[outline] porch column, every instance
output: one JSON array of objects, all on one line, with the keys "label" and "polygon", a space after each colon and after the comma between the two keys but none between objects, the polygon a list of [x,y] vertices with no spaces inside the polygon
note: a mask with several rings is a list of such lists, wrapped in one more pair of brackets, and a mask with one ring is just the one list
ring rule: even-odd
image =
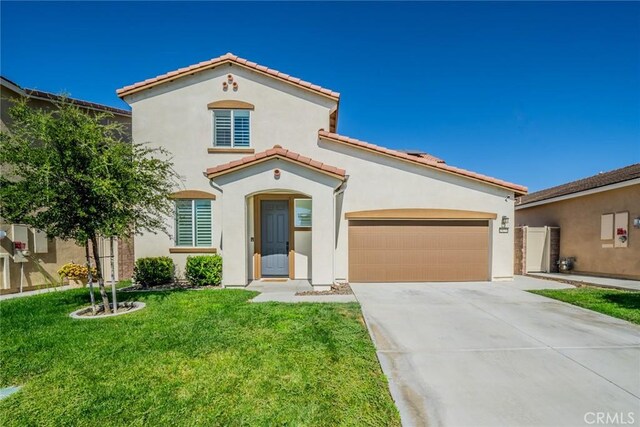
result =
[{"label": "porch column", "polygon": [[230,191],[224,193],[222,205],[222,224],[218,224],[222,229],[222,240],[223,274],[222,283],[224,287],[233,286],[246,286],[247,282],[246,254],[245,252],[247,247],[246,240],[246,206],[244,194]]},{"label": "porch column", "polygon": [[329,286],[333,284],[334,229],[334,201],[333,188],[326,186],[316,190],[312,196],[312,272],[311,283],[315,286]]}]

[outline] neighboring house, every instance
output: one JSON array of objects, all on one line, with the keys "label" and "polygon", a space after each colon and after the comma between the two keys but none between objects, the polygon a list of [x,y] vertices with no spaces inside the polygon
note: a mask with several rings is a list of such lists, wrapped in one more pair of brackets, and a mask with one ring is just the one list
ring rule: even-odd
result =
[{"label": "neighboring house", "polygon": [[[6,232],[7,236],[0,240],[0,294],[19,292],[21,288],[26,291],[47,283],[60,280],[57,274],[59,267],[68,262],[85,264],[85,249],[70,241],[65,241],[58,239],[48,239],[46,235],[28,227],[18,224],[9,224],[0,218],[0,229]],[[0,129],[6,131],[11,129],[11,119],[8,112],[15,98],[26,97],[30,106],[35,108],[50,109],[61,97],[55,94],[43,91],[23,88],[4,77],[0,77],[1,90]],[[133,270],[133,242],[129,240],[120,240],[115,248],[116,264],[115,273],[118,280],[130,278]],[[106,112],[113,114],[113,120],[123,123],[127,132],[127,138],[130,138],[131,113],[125,110],[85,101],[69,98],[70,101],[87,111]],[[31,255],[27,257],[21,256],[21,252],[15,250],[15,242],[24,243]],[[101,240],[100,244],[103,258],[110,255],[109,242]],[[110,259],[105,258],[105,278],[110,279]]]},{"label": "neighboring house", "polygon": [[166,148],[172,153],[176,169],[185,179],[183,188],[175,193],[176,213],[166,221],[174,231],[172,237],[149,233],[135,238],[135,257],[170,255],[183,270],[187,255],[219,252],[223,255],[223,286],[244,286],[253,279],[308,279],[316,289],[325,288],[337,281],[366,282],[456,281],[512,279],[513,273],[513,233],[507,224],[514,219],[514,198],[527,192],[525,187],[454,167],[429,154],[392,150],[337,134],[340,94],[238,57],[231,53],[119,89],[116,93],[132,107],[133,139]]},{"label": "neighboring house", "polygon": [[545,226],[560,227],[560,258],[575,257],[574,272],[579,273],[625,278],[640,279],[640,163],[625,167],[526,195],[518,199],[516,207],[516,225],[539,227]]}]

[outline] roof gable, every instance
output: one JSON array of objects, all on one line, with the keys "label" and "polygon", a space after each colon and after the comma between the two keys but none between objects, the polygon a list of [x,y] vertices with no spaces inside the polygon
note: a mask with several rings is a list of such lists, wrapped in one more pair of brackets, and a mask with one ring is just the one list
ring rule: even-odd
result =
[{"label": "roof gable", "polygon": [[280,159],[309,168],[342,180],[346,179],[346,171],[342,169],[308,158],[290,150],[285,149],[276,144],[274,147],[265,151],[207,169],[205,174],[209,179],[239,170],[249,166],[273,159]]},{"label": "roof gable", "polygon": [[526,194],[527,190],[526,187],[484,175],[448,165],[441,160],[432,156],[425,157],[418,156],[395,150],[390,149],[341,135],[325,131],[321,129],[318,133],[319,138],[344,144],[401,160],[406,161],[461,176],[507,189],[518,194]]},{"label": "roof gable", "polygon": [[339,100],[340,94],[336,92],[311,83],[278,71],[237,56],[231,53],[225,55],[185,67],[139,82],[121,88],[116,91],[117,95],[121,98],[149,88],[175,80],[192,74],[211,69],[224,64],[231,63],[298,87],[329,98],[335,100]]}]

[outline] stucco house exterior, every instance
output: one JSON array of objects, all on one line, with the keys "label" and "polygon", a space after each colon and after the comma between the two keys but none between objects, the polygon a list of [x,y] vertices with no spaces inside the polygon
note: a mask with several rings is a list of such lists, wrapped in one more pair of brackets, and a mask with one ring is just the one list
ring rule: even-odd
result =
[{"label": "stucco house exterior", "polygon": [[518,199],[516,207],[516,225],[536,227],[559,227],[559,258],[575,258],[573,272],[592,275],[634,279],[640,279],[640,163],[638,163],[522,196]]},{"label": "stucco house exterior", "polygon": [[[62,265],[71,262],[85,264],[85,250],[71,241],[51,238],[35,229],[19,224],[11,224],[0,217],[0,229],[6,233],[6,237],[0,240],[0,294],[16,293],[20,291],[28,291],[60,280],[57,271]],[[54,104],[62,99],[59,95],[41,90],[25,88],[6,78],[0,76],[0,130],[11,131],[11,119],[8,111],[16,98],[26,98],[31,107],[47,110],[54,108]],[[114,272],[117,281],[130,278],[133,272],[133,239],[120,239],[114,247],[115,265]],[[113,115],[112,119],[124,125],[128,136],[130,132],[131,116],[130,111],[78,99],[68,98],[67,100],[88,112],[107,112]],[[110,246],[108,241],[100,239],[100,257],[110,257]],[[25,248],[31,255],[24,257],[21,251],[16,251],[16,243],[25,244]],[[111,276],[110,263],[105,262],[105,276],[108,280]]]},{"label": "stucco house exterior", "polygon": [[171,151],[176,169],[184,178],[184,185],[175,192],[176,215],[166,219],[174,235],[146,234],[135,238],[135,257],[170,255],[181,270],[190,254],[220,253],[223,257],[223,286],[245,286],[253,280],[306,279],[317,289],[325,288],[337,281],[378,282],[507,280],[513,277],[513,233],[509,223],[513,221],[515,197],[527,193],[525,187],[458,168],[428,154],[393,150],[338,134],[340,94],[228,53],[222,56],[118,89],[117,94],[132,107],[132,137]]}]

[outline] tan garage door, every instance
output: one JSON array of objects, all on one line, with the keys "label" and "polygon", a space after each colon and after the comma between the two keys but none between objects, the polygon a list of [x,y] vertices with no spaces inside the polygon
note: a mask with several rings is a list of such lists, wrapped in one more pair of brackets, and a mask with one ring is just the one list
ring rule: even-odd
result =
[{"label": "tan garage door", "polygon": [[349,224],[349,282],[378,282],[483,281],[489,279],[489,240],[488,221],[442,221],[423,220],[413,221],[391,220],[352,220]]}]

